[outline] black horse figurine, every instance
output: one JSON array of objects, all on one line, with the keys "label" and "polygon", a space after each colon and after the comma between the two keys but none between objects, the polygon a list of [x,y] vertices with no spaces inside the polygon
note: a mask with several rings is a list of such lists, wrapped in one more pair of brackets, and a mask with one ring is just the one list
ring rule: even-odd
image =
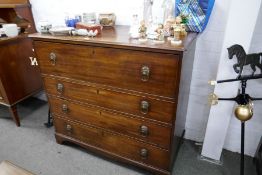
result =
[{"label": "black horse figurine", "polygon": [[[251,69],[252,67],[253,73],[252,71],[252,76],[254,75],[256,71],[256,67],[258,67],[260,70],[262,75],[262,53],[246,54],[246,53],[243,47],[240,45],[235,44],[235,45],[232,46],[228,48],[229,59],[232,59],[234,55],[237,57],[237,63],[233,65],[233,67],[236,73],[238,73],[238,78],[240,78],[243,70],[243,67],[246,65],[250,65]],[[238,68],[239,66],[239,70]]]}]

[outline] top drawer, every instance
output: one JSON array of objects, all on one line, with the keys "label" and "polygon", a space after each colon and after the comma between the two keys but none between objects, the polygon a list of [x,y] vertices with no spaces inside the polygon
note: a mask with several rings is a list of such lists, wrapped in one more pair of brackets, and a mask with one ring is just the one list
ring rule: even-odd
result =
[{"label": "top drawer", "polygon": [[175,98],[179,79],[180,63],[179,55],[138,51],[112,48],[77,45],[35,41],[35,48],[42,73],[46,74],[50,74],[103,84],[120,88],[133,90],[150,94]]}]

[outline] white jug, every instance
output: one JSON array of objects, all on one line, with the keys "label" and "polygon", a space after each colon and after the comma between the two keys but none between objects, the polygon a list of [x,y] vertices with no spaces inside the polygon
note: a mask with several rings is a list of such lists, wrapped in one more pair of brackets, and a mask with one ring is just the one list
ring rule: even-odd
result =
[{"label": "white jug", "polygon": [[16,24],[4,24],[2,25],[4,33],[9,37],[14,37],[18,36],[18,28]]}]

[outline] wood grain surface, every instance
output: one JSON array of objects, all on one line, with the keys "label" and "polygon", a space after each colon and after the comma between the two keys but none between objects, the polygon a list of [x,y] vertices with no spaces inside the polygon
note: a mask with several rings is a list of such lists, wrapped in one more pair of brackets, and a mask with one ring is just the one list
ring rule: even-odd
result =
[{"label": "wood grain surface", "polygon": [[161,52],[175,54],[179,54],[182,52],[186,51],[189,47],[193,40],[195,40],[197,35],[196,33],[189,33],[187,37],[183,38],[182,44],[177,46],[174,46],[170,44],[171,43],[167,41],[163,44],[154,44],[154,42],[150,40],[146,43],[141,44],[137,39],[130,39],[128,34],[129,32],[130,27],[128,26],[116,26],[113,28],[103,28],[102,34],[92,38],[88,37],[78,36],[54,36],[47,34],[42,34],[38,33],[32,34],[29,36],[35,40],[46,41],[54,42],[54,41],[62,43],[80,44],[87,45],[107,47],[122,48],[130,49],[133,50],[137,50]]},{"label": "wood grain surface", "polygon": [[1,52],[0,53],[0,73],[1,81],[4,87],[5,88],[1,90],[6,92],[9,104],[11,105],[16,103],[25,97],[42,89],[42,82],[40,76],[40,71],[39,67],[31,66],[31,63],[29,57],[35,55],[32,51],[32,43],[29,37],[24,39],[20,39],[10,42],[3,44],[0,43]]}]

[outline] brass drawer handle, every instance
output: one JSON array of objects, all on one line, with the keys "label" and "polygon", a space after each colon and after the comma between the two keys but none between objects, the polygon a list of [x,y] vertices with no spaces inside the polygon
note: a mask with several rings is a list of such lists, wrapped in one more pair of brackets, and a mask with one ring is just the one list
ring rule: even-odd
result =
[{"label": "brass drawer handle", "polygon": [[140,125],[140,132],[142,136],[148,136],[149,132],[149,130],[147,126],[142,125],[141,127]]},{"label": "brass drawer handle", "polygon": [[68,111],[68,106],[65,104],[63,104],[62,107],[62,112],[67,113],[68,113],[69,109]]},{"label": "brass drawer handle", "polygon": [[72,126],[68,124],[66,126],[66,131],[71,133],[72,131]]},{"label": "brass drawer handle", "polygon": [[57,91],[60,93],[62,93],[64,89],[64,85],[62,83],[58,83],[57,86]]},{"label": "brass drawer handle", "polygon": [[147,66],[143,66],[141,69],[141,80],[144,81],[148,81],[150,77],[150,68]]},{"label": "brass drawer handle", "polygon": [[149,102],[145,101],[141,101],[141,113],[143,114],[147,114],[149,112],[149,108],[150,106]]},{"label": "brass drawer handle", "polygon": [[140,151],[140,156],[145,159],[148,157],[148,150],[144,148],[143,147]]},{"label": "brass drawer handle", "polygon": [[49,56],[50,60],[52,65],[55,66],[56,64],[56,54],[52,52],[51,52]]}]

